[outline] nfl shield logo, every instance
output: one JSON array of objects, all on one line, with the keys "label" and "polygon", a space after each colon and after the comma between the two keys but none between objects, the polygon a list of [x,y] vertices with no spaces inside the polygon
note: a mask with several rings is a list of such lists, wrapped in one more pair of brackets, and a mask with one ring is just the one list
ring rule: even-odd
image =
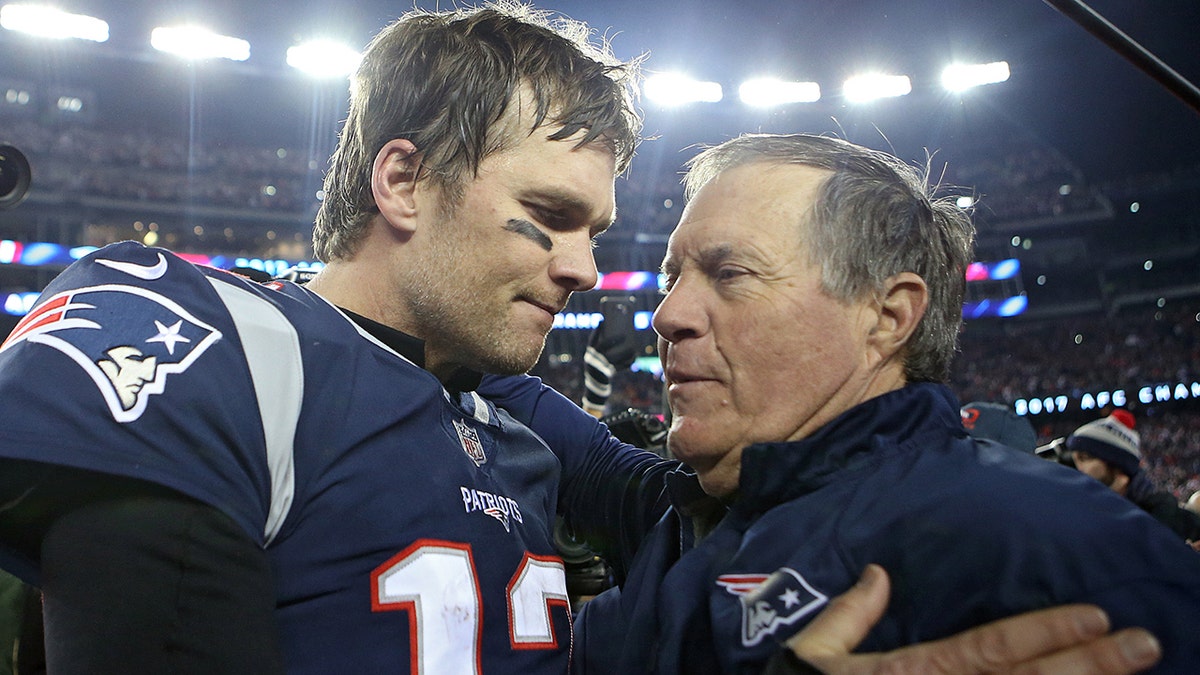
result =
[{"label": "nfl shield logo", "polygon": [[452,420],[462,446],[465,452],[477,465],[481,465],[487,461],[483,446],[476,431],[471,426],[464,422],[457,420]]}]

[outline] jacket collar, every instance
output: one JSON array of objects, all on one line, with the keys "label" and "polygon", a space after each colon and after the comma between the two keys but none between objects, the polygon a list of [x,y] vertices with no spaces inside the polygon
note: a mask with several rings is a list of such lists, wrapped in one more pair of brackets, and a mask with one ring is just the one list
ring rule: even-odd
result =
[{"label": "jacket collar", "polygon": [[750,445],[742,453],[738,496],[732,507],[734,511],[753,514],[814,491],[849,472],[868,471],[883,455],[906,450],[914,437],[933,431],[964,436],[958,402],[947,386],[930,383],[915,383],[866,401],[846,411],[809,436],[799,441]]}]

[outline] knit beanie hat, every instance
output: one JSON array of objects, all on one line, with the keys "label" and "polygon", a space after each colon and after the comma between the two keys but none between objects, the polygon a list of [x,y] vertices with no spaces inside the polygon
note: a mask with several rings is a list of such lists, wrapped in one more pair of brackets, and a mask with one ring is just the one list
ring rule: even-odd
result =
[{"label": "knit beanie hat", "polygon": [[1141,455],[1139,447],[1139,435],[1132,429],[1135,425],[1133,414],[1125,410],[1116,410],[1108,417],[1084,424],[1067,438],[1067,449],[1082,451],[1106,462],[1132,478],[1139,473]]}]

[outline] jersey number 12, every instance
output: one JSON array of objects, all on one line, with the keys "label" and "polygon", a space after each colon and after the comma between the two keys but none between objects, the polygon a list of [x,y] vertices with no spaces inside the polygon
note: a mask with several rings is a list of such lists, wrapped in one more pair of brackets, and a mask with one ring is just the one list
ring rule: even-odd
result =
[{"label": "jersey number 12", "polygon": [[[479,644],[482,637],[480,591],[470,546],[466,544],[422,538],[377,568],[372,575],[372,610],[377,611],[406,610],[410,616],[411,673],[481,673]],[[558,649],[558,641],[550,613],[552,606],[561,606],[570,615],[563,563],[558,558],[533,556],[528,551],[508,585],[508,619],[510,645],[514,649]]]}]

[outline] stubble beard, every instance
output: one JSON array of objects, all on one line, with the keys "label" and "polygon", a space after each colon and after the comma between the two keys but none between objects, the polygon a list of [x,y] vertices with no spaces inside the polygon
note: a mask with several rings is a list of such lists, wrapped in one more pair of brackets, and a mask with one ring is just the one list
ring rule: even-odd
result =
[{"label": "stubble beard", "polygon": [[436,336],[426,340],[427,344],[434,343],[438,354],[462,366],[482,372],[503,375],[513,375],[528,372],[537,362],[545,345],[545,335],[536,343],[531,340],[515,340],[504,316],[486,316],[487,311],[476,317],[466,316],[475,312],[469,304],[453,304],[455,300],[444,302],[419,303],[414,309],[414,314],[425,328],[427,335]]},{"label": "stubble beard", "polygon": [[432,268],[440,271],[435,275],[420,275],[413,280],[409,303],[410,312],[420,326],[428,351],[434,351],[437,357],[480,372],[502,375],[513,375],[528,372],[537,362],[544,348],[547,334],[543,333],[537,341],[528,338],[526,330],[515,334],[512,324],[512,298],[500,298],[494,289],[488,289],[488,280],[471,278],[468,270],[462,269],[453,253],[443,249],[438,251],[436,264]]}]

